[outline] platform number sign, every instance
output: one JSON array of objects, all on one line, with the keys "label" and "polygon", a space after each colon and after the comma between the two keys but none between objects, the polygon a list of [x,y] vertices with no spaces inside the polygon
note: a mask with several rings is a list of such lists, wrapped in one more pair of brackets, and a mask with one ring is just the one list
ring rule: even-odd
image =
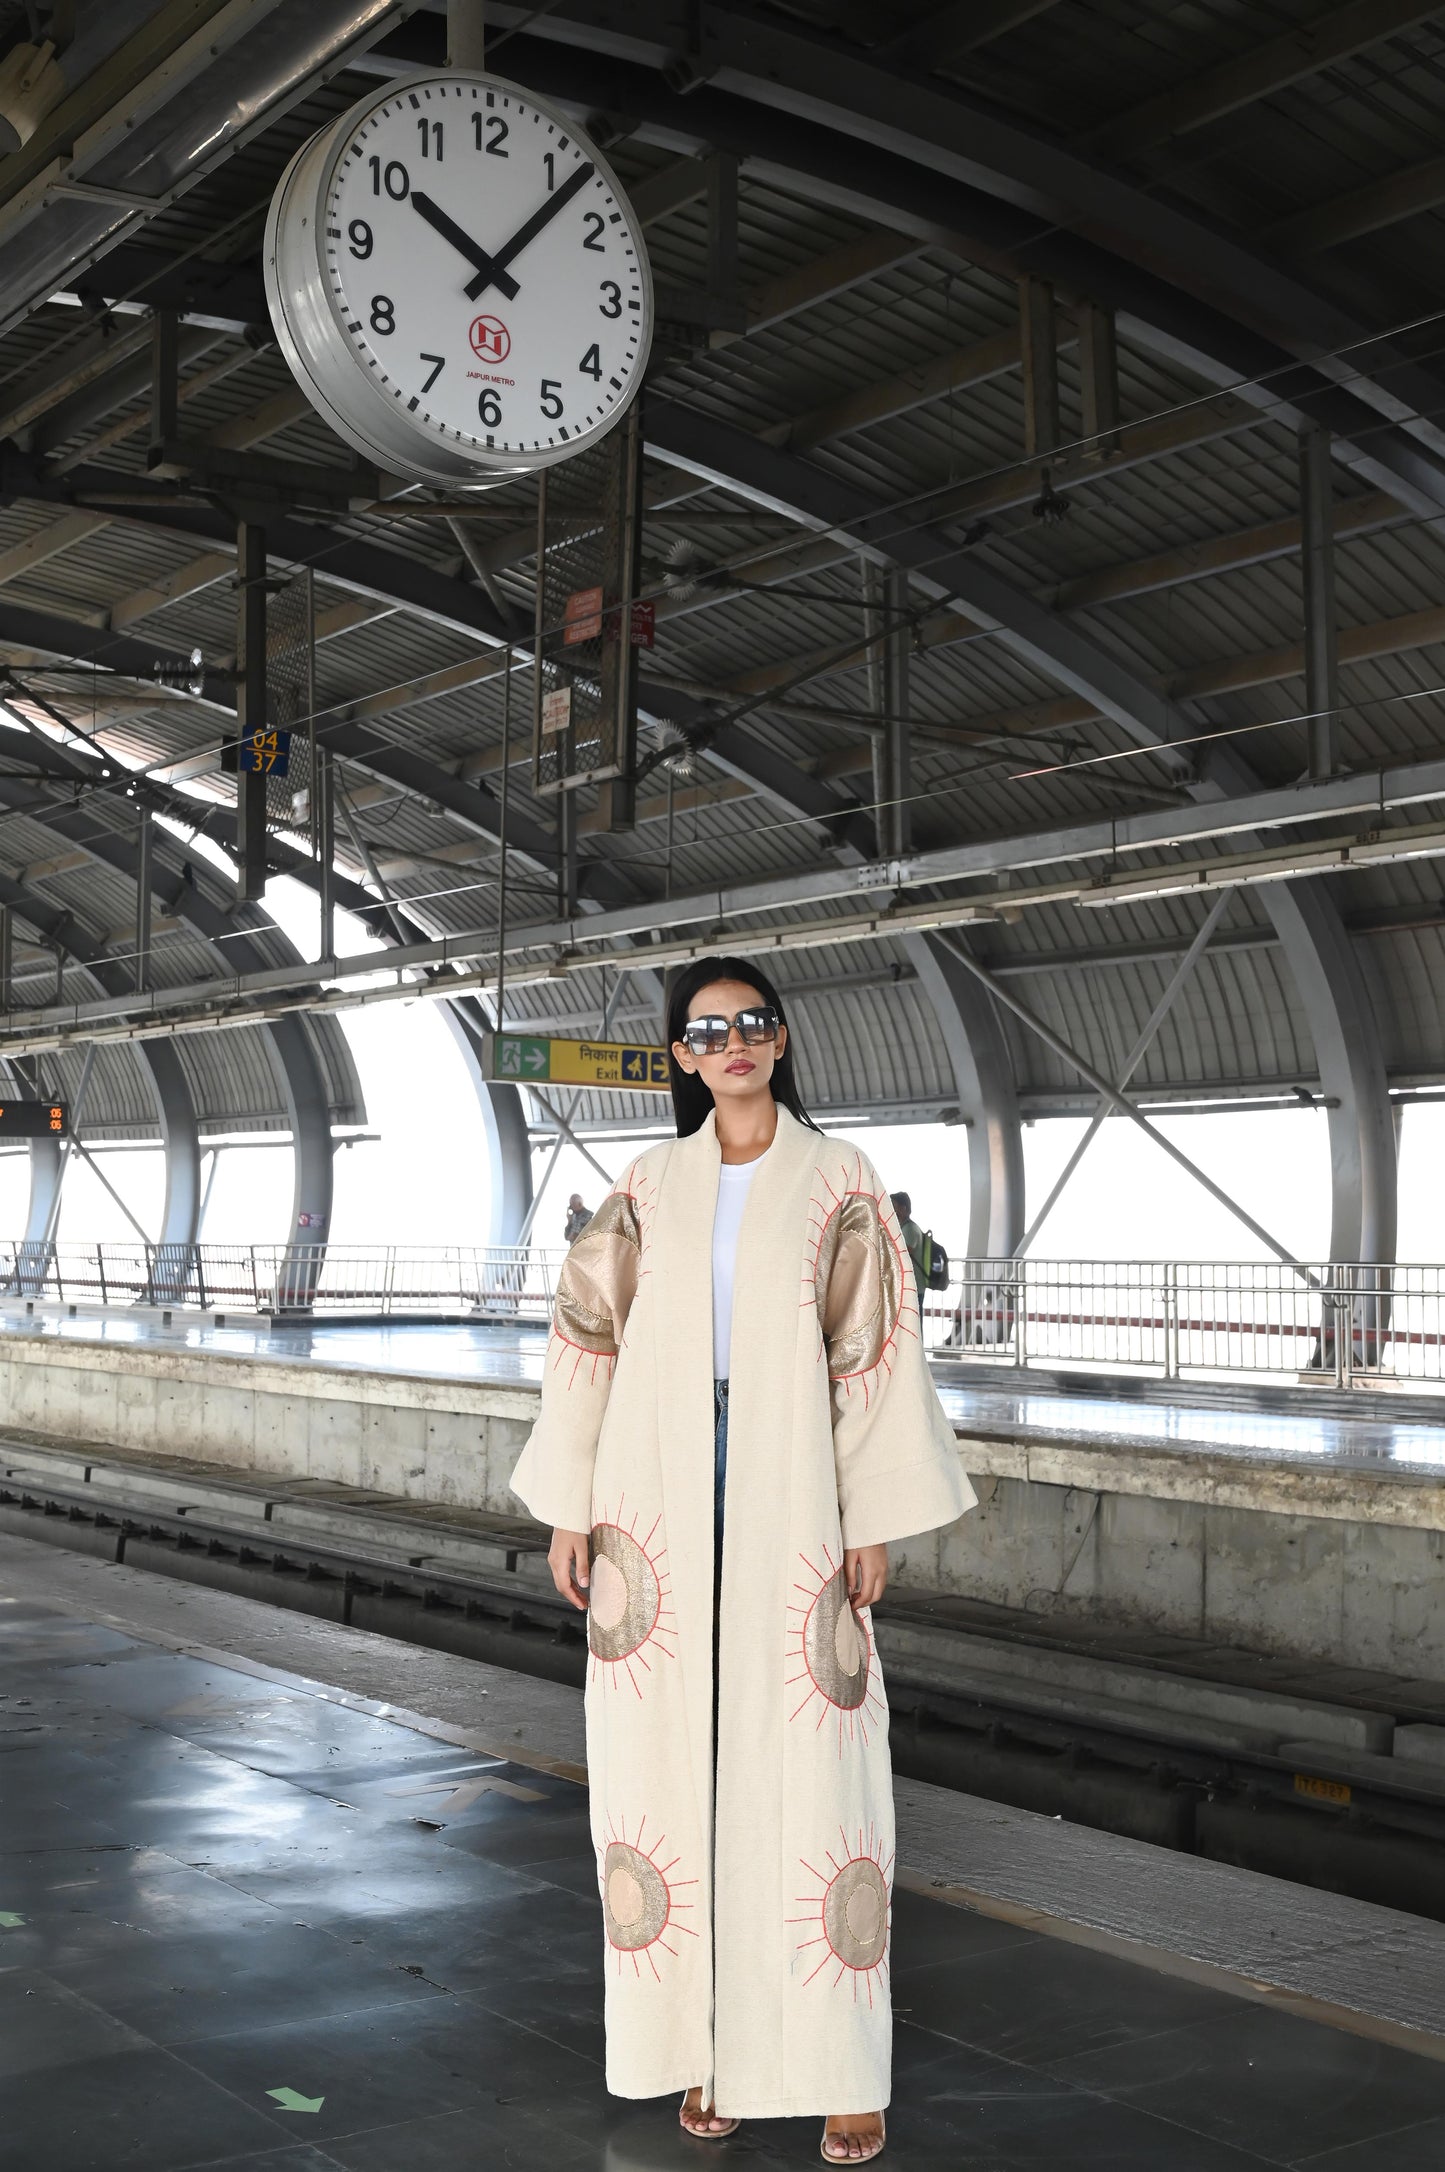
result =
[{"label": "platform number sign", "polygon": [[228,773],[238,772],[281,778],[288,776],[292,733],[262,726],[237,738],[222,742],[221,768]]},{"label": "platform number sign", "polygon": [[347,439],[386,467],[434,481],[544,466],[586,446],[614,426],[640,386],[651,337],[652,287],[642,232],[614,174],[568,115],[509,80],[455,71],[406,81],[370,95],[296,155],[273,199],[264,252],[268,294],[280,343],[304,389]]}]

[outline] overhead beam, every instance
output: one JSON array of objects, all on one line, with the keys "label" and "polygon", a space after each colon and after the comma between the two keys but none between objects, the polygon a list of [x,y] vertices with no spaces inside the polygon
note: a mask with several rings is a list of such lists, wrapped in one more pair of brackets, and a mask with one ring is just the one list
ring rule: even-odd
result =
[{"label": "overhead beam", "polygon": [[1445,156],[1437,156],[1301,209],[1263,227],[1260,238],[1265,246],[1285,256],[1307,256],[1359,239],[1445,204]]},{"label": "overhead beam", "polygon": [[[638,0],[629,13],[629,57],[619,60],[605,0],[570,0],[542,16],[499,3],[497,17],[525,30],[529,82],[584,109],[603,104],[634,117],[644,140],[727,147],[760,178],[803,189],[816,200],[918,236],[1012,276],[1027,270],[1067,293],[1092,296],[1116,310],[1122,331],[1223,385],[1237,385],[1258,407],[1292,427],[1311,416],[1334,431],[1337,456],[1374,486],[1393,488],[1420,513],[1445,510],[1445,439],[1430,418],[1445,405],[1438,373],[1395,358],[1372,330],[1241,239],[1224,234],[1174,199],[1134,186],[950,85],[887,66],[793,20],[734,15],[704,0],[696,10],[708,80],[681,97],[661,77],[676,44],[663,0]],[[1370,371],[1360,371],[1361,342],[1369,342]],[[1305,365],[1292,377],[1281,374],[1292,357]]]},{"label": "overhead beam", "polygon": [[[1289,518],[1248,528],[1073,577],[1038,593],[1040,600],[1059,612],[1086,609],[1295,554],[1301,549],[1302,529],[1298,518]],[[1386,492],[1374,491],[1333,503],[1330,526],[1336,539],[1363,534],[1402,520],[1400,503]],[[930,640],[931,627],[927,624],[920,630],[925,644]]]},{"label": "overhead beam", "polygon": [[1017,326],[955,349],[927,363],[911,366],[894,377],[864,386],[819,405],[791,421],[770,426],[760,434],[764,441],[790,451],[805,452],[828,440],[869,427],[965,389],[1006,375],[1020,366],[1020,346]]},{"label": "overhead beam", "polygon": [[1162,742],[1180,734],[1182,727],[1172,706],[1079,629],[1057,619],[1011,585],[940,527],[861,498],[851,484],[805,461],[764,446],[732,426],[676,403],[656,401],[643,414],[647,443],[672,462],[732,488],[777,511],[787,511],[804,526],[828,531],[871,558],[912,572],[921,595],[959,604],[1016,656],[1072,690],[1092,700],[1136,736]]},{"label": "overhead beam", "polygon": [[1436,16],[1439,9],[1416,0],[1353,0],[1213,67],[1192,72],[1188,79],[1139,103],[1085,133],[1081,141],[1090,151],[1108,157],[1133,158],[1290,87],[1334,64]]},{"label": "overhead beam", "polygon": [[923,20],[885,39],[882,49],[890,60],[911,67],[941,66],[999,37],[1050,9],[1057,0],[948,0],[946,4],[930,11]]}]

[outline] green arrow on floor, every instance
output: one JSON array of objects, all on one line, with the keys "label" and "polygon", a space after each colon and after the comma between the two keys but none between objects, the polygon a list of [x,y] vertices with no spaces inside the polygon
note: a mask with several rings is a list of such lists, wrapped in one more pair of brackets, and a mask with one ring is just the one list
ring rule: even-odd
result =
[{"label": "green arrow on floor", "polygon": [[0,1929],[7,1930],[22,1927],[27,1920],[23,1915],[6,1911],[0,1911]]},{"label": "green arrow on floor", "polygon": [[324,2095],[309,2099],[290,2087],[274,2088],[266,2092],[284,2110],[314,2114],[318,2113],[325,2101]]}]

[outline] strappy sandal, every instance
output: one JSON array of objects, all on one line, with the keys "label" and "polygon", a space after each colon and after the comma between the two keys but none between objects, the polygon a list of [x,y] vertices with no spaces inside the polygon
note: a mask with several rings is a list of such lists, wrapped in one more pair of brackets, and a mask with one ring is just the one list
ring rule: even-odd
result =
[{"label": "strappy sandal", "polygon": [[820,2154],[825,2162],[832,2164],[864,2164],[881,2154],[886,2144],[886,2116],[880,2111],[879,2118],[879,2132],[876,2138],[868,2138],[860,2155],[845,2154],[841,2156],[828,2148],[829,2140],[845,2143],[854,2138],[846,2135],[831,2135],[826,2120],[820,2147]]},{"label": "strappy sandal", "polygon": [[[709,2141],[722,2141],[735,2132],[741,2123],[739,2118],[732,2118],[720,2127],[695,2127],[688,2124],[688,2114],[687,2097],[690,2092],[684,2094],[679,2113],[679,2123],[683,2131],[694,2138]],[[700,2107],[691,2116],[700,2120],[717,2117],[715,2110],[709,2111]]]}]

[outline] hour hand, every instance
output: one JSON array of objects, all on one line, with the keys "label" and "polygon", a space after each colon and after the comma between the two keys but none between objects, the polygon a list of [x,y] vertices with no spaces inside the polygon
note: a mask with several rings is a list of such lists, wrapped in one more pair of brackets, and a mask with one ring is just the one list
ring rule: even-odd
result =
[{"label": "hour hand", "polygon": [[509,300],[516,298],[520,290],[517,281],[424,192],[413,192],[410,197],[412,205],[422,218],[447,240],[483,275],[482,286],[493,285]]}]

